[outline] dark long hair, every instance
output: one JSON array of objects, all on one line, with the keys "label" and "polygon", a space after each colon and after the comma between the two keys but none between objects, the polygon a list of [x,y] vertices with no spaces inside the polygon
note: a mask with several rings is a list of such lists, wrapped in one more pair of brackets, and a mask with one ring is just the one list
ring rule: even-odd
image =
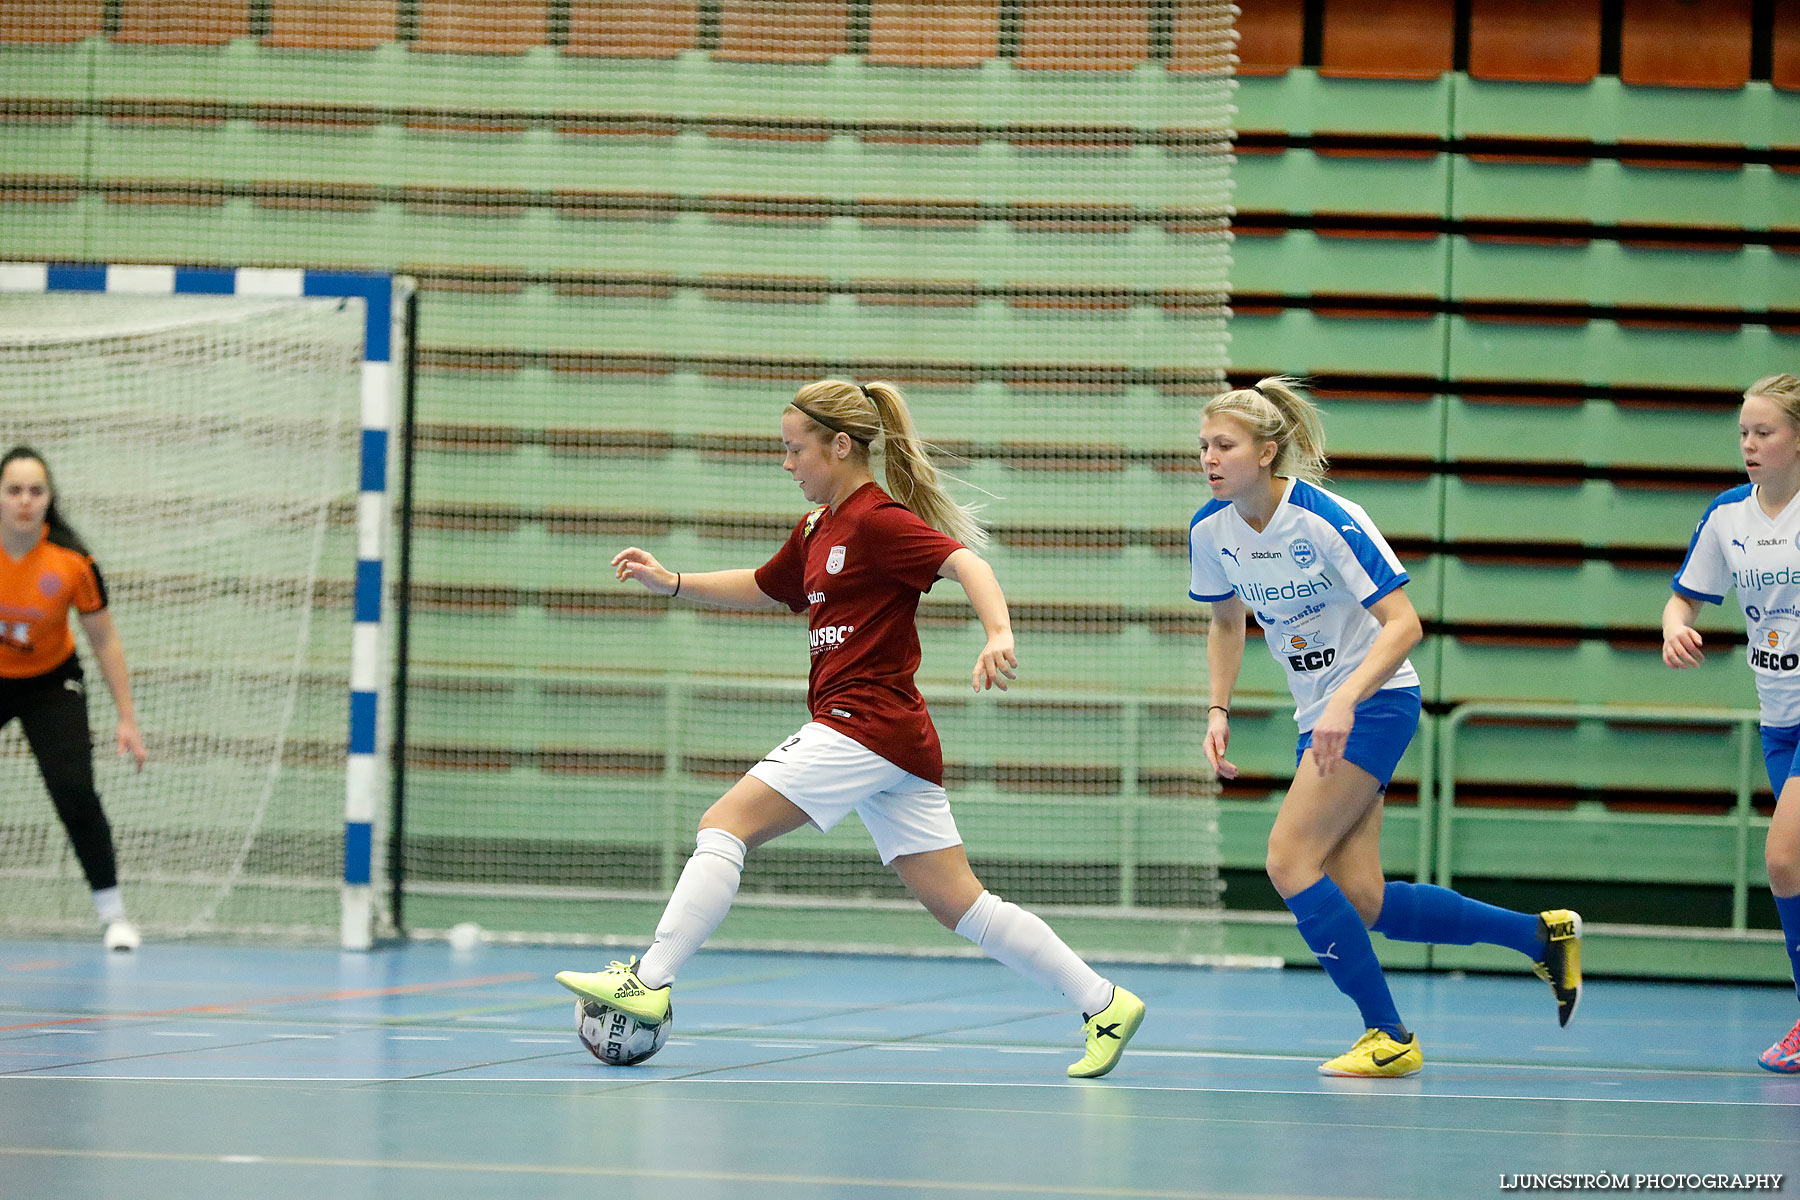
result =
[{"label": "dark long hair", "polygon": [[19,460],[33,460],[43,467],[51,497],[45,516],[49,539],[54,543],[85,554],[89,552],[77,532],[58,510],[54,480],[47,462],[42,455],[27,445],[20,444],[15,446],[0,458],[0,475],[11,462]]}]

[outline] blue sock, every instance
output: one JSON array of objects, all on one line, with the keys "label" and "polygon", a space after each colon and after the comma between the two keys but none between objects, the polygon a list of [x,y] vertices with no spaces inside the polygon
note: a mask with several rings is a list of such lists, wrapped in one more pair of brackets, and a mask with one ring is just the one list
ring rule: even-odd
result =
[{"label": "blue sock", "polygon": [[1391,881],[1386,884],[1381,912],[1372,929],[1393,940],[1451,945],[1490,944],[1513,948],[1534,961],[1542,957],[1543,943],[1539,937],[1538,916],[1492,906],[1436,885]]},{"label": "blue sock", "polygon": [[1402,1041],[1407,1035],[1362,920],[1335,882],[1326,877],[1284,901],[1297,918],[1298,930],[1335,985],[1358,1005],[1365,1028],[1377,1028]]},{"label": "blue sock", "polygon": [[1792,897],[1775,897],[1774,901],[1784,934],[1785,947],[1791,963],[1797,991],[1800,992],[1800,894]]}]

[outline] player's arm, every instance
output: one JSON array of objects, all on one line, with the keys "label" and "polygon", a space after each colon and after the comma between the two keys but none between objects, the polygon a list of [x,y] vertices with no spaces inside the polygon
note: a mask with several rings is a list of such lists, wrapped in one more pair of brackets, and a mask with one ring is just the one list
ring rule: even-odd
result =
[{"label": "player's arm", "polygon": [[620,581],[635,581],[654,595],[673,596],[711,607],[745,610],[782,607],[780,602],[766,595],[756,583],[754,569],[738,569],[680,574],[665,568],[647,551],[631,546],[614,557],[612,564]]},{"label": "player's arm", "polygon": [[147,758],[147,751],[137,725],[127,666],[121,642],[109,610],[101,609],[94,612],[78,614],[81,626],[112,697],[118,714],[116,737],[119,752],[134,759],[137,769],[141,771]]},{"label": "player's arm", "polygon": [[1703,637],[1693,625],[1703,602],[1695,598],[1673,592],[1662,614],[1663,647],[1662,656],[1666,665],[1672,668],[1681,669],[1698,666],[1706,657],[1701,649]]},{"label": "player's arm", "polygon": [[1213,601],[1211,607],[1212,617],[1207,639],[1207,652],[1209,675],[1209,710],[1207,716],[1207,731],[1203,744],[1209,763],[1220,778],[1231,779],[1237,776],[1239,769],[1225,758],[1230,736],[1228,710],[1245,651],[1247,610],[1241,598],[1234,594],[1222,600]]},{"label": "player's arm", "polygon": [[991,567],[975,552],[964,547],[952,552],[939,567],[937,576],[953,580],[963,588],[984,628],[988,640],[972,671],[972,685],[977,692],[994,686],[1007,691],[1007,681],[1016,678],[1017,660],[1006,599]]},{"label": "player's arm", "polygon": [[1313,728],[1311,746],[1315,764],[1320,774],[1327,774],[1339,763],[1355,720],[1355,708],[1387,682],[1422,638],[1422,625],[1404,589],[1398,587],[1376,600],[1367,610],[1380,623],[1380,631],[1361,664],[1337,687]]}]

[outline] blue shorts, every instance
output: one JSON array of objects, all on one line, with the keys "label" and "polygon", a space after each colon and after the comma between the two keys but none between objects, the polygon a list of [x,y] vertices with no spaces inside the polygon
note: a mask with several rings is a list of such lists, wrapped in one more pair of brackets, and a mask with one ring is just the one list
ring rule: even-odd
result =
[{"label": "blue shorts", "polygon": [[[1382,689],[1358,705],[1344,752],[1345,759],[1375,777],[1384,791],[1387,787],[1419,724],[1422,706],[1420,688]],[[1296,768],[1312,741],[1312,730],[1300,734],[1296,748]]]},{"label": "blue shorts", "polygon": [[1800,725],[1785,727],[1760,726],[1760,732],[1766,769],[1774,795],[1779,798],[1787,780],[1800,772],[1800,755],[1795,754],[1800,745]]}]

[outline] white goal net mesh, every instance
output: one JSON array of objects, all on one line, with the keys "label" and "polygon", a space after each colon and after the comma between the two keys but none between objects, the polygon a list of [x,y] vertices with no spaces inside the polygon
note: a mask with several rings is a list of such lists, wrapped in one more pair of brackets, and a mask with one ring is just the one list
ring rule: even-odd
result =
[{"label": "white goal net mesh", "polygon": [[[106,582],[150,759],[140,775],[114,752],[114,705],[85,641],[77,637],[87,679],[98,786],[112,828],[127,907],[139,924],[162,933],[335,930],[341,865],[363,317],[361,303],[324,300],[56,293],[0,296],[0,442],[32,446],[50,466],[59,509],[93,553]],[[94,922],[90,896],[16,721],[0,734],[0,928],[79,929]]]}]

